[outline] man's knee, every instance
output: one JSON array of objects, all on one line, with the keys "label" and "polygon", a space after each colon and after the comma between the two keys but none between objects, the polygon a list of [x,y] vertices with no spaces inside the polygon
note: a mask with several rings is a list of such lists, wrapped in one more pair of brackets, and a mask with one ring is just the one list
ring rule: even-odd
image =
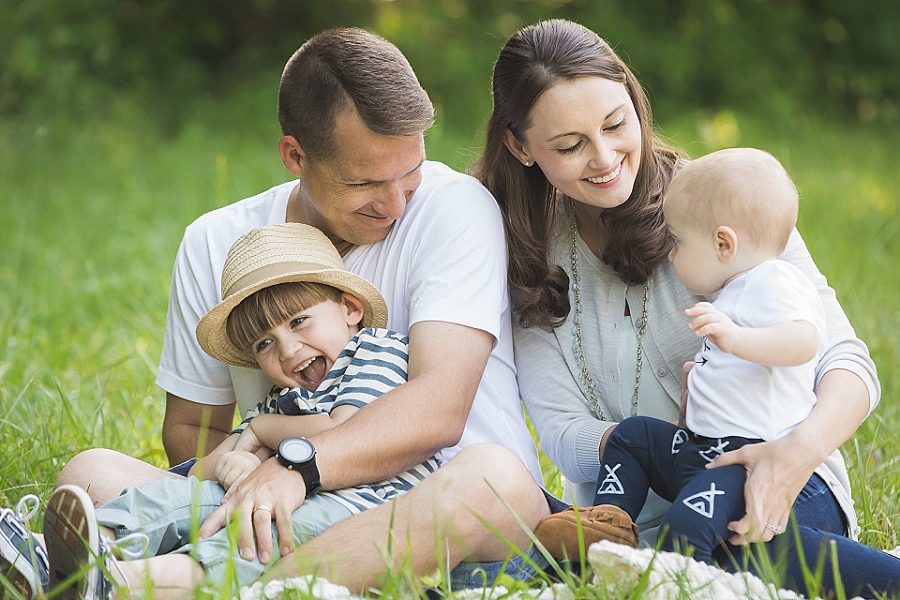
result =
[{"label": "man's knee", "polygon": [[468,446],[437,472],[445,479],[449,489],[458,489],[460,494],[457,498],[467,505],[485,510],[515,511],[527,524],[532,526],[549,513],[548,505],[541,489],[521,460],[510,449],[494,444],[485,443]]},{"label": "man's knee", "polygon": [[112,450],[101,448],[95,448],[81,452],[68,461],[57,477],[55,487],[66,485],[74,485],[84,488],[89,486],[98,473],[106,472],[110,463],[115,461],[120,454]]}]

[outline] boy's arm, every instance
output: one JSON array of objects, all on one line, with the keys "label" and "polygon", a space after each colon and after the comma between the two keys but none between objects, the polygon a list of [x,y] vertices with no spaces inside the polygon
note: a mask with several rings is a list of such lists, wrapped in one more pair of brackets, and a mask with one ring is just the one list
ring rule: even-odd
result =
[{"label": "boy's arm", "polygon": [[311,437],[333,428],[347,420],[360,409],[356,405],[344,404],[333,409],[330,414],[307,414],[291,416],[279,414],[271,414],[259,415],[250,422],[248,427],[262,444],[270,448],[277,449],[282,440],[291,437]]},{"label": "boy's arm", "polygon": [[688,326],[699,337],[705,336],[720,349],[748,361],[769,366],[795,366],[805,364],[815,357],[818,344],[815,326],[808,321],[794,321],[779,323],[766,327],[743,327],[736,324],[725,314],[707,302],[700,302],[685,311],[686,316],[694,318]]},{"label": "boy's arm", "polygon": [[234,433],[229,436],[210,453],[207,456],[199,458],[189,471],[189,476],[192,475],[201,480],[215,480],[218,464],[223,455],[234,450],[240,434]]},{"label": "boy's arm", "polygon": [[257,454],[261,461],[268,457],[265,446],[258,441],[252,431],[244,435],[250,424],[261,416],[266,416],[277,410],[277,406],[274,400],[270,397],[258,403],[254,409],[247,412],[247,416],[238,427],[207,456],[198,460],[188,473],[202,480],[213,480],[220,479],[218,474],[221,467],[221,460],[224,455],[235,450],[248,452],[252,454]]}]

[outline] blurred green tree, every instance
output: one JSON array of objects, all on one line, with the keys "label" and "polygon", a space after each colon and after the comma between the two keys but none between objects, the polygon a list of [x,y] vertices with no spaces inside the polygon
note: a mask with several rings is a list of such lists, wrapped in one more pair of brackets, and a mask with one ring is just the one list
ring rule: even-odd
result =
[{"label": "blurred green tree", "polygon": [[519,27],[544,18],[559,17],[579,21],[605,37],[635,67],[661,114],[690,107],[751,106],[784,113],[801,107],[868,121],[897,121],[900,103],[900,4],[893,0],[332,0],[325,2],[306,0],[9,0],[0,3],[0,112],[7,115],[33,111],[76,111],[106,106],[110,93],[132,93],[176,121],[183,103],[200,93],[215,95],[261,74],[274,80],[288,56],[307,38],[325,28],[342,25],[368,27],[395,42],[406,53],[449,127],[483,118],[489,106],[490,67],[505,38]]}]

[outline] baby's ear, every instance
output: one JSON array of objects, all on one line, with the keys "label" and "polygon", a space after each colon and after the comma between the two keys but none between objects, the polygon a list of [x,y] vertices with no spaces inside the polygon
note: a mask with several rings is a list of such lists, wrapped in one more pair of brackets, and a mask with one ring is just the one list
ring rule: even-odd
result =
[{"label": "baby's ear", "polygon": [[346,322],[348,326],[358,326],[362,320],[364,315],[364,308],[362,302],[355,296],[346,292],[342,292],[342,305],[345,311]]},{"label": "baby's ear", "polygon": [[719,226],[714,230],[714,235],[717,253],[721,262],[727,262],[734,258],[737,252],[738,240],[736,232],[731,227],[725,226]]}]

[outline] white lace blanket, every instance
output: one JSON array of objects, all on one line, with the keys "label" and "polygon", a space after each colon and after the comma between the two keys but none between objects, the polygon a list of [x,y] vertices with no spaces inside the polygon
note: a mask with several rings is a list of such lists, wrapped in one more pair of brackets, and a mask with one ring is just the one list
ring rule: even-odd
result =
[{"label": "white lace blanket", "polygon": [[[793,592],[777,588],[748,573],[732,574],[674,553],[656,552],[650,549],[635,550],[625,546],[605,541],[590,546],[588,558],[595,572],[594,586],[607,586],[619,592],[642,589],[635,597],[644,600],[668,600],[674,598],[689,598],[697,600],[796,600],[804,597]],[[363,600],[343,587],[324,580],[307,576],[269,582],[265,585],[258,583],[241,589],[238,600],[281,600],[286,591],[293,598],[312,598],[324,600]],[[511,594],[503,587],[462,590],[451,595],[456,600],[572,600],[575,596],[570,588],[561,583],[549,587],[524,590]]]}]

